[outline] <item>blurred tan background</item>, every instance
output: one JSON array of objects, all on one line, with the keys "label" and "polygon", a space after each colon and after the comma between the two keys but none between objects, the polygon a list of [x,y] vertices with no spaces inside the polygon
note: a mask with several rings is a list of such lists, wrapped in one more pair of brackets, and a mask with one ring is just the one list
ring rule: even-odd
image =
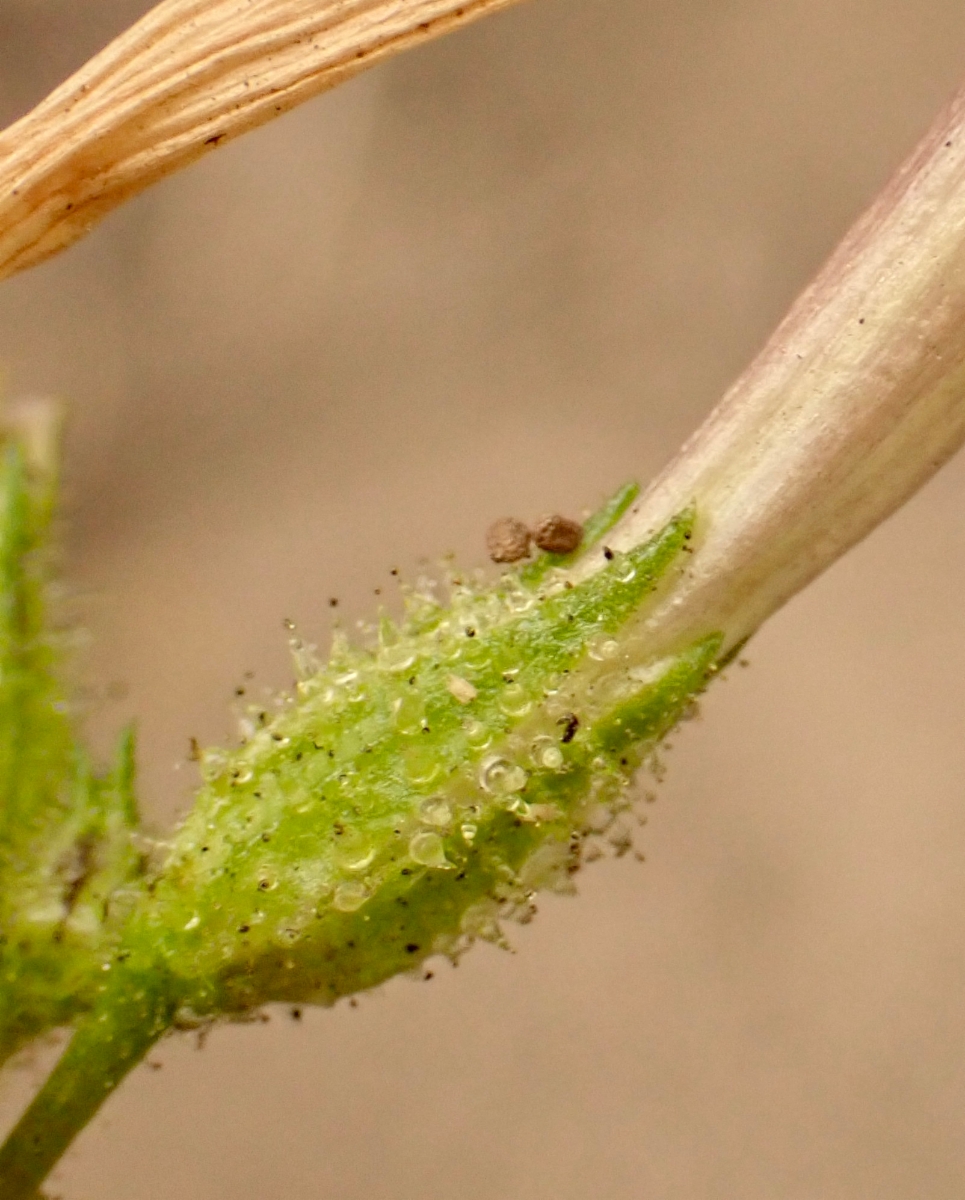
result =
[{"label": "blurred tan background", "polygon": [[[141,723],[144,805],[163,829],[190,797],[187,737],[230,738],[230,692],[246,669],[265,687],[288,681],[282,618],[324,642],[333,594],[350,620],[370,613],[389,570],[451,549],[477,563],[486,522],[503,512],[578,511],[626,479],[658,470],[763,341],[793,297],[965,75],[965,9],[957,0],[537,0],[387,65],[225,150],[122,210],[66,256],[0,288],[0,354],[11,393],[57,393],[71,404],[64,540],[91,643],[86,670],[98,743],[131,714]],[[548,901],[511,956],[483,947],[427,985],[400,980],[352,1008],[216,1032],[200,1054],[187,1038],[166,1043],[110,1103],[57,1174],[64,1200],[849,1200],[960,1199],[965,1192],[965,610],[965,463],[957,460],[902,513],[773,620],[679,741],[641,844],[648,863],[602,863],[585,872],[578,901]],[[0,117],[12,120],[148,5],[134,0],[5,0],[0,9]]]}]

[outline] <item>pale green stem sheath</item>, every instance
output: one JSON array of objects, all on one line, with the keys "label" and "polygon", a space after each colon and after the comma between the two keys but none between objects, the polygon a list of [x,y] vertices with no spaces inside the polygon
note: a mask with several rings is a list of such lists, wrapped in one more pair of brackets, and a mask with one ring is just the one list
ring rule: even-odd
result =
[{"label": "pale green stem sheath", "polygon": [[25,116],[0,134],[0,278],[38,263],[84,235],[106,213],[141,190],[226,142],[396,53],[508,6],[515,0],[164,0]]},{"label": "pale green stem sheath", "polygon": [[675,643],[697,629],[724,629],[729,647],[745,639],[761,622],[910,497],[962,445],[965,434],[965,95],[960,92],[872,207],[854,227],[811,286],[801,296],[758,358],[610,538],[614,548],[633,546],[685,504],[696,503],[702,532],[688,569],[665,604],[647,620],[647,638]]}]

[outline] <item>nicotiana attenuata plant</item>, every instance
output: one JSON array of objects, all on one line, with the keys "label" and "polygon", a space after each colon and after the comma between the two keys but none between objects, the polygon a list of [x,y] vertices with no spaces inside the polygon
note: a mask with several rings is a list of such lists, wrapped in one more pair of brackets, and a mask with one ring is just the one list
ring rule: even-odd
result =
[{"label": "nicotiana attenuata plant", "polygon": [[[566,889],[594,836],[625,844],[619,821],[633,774],[712,678],[769,614],[906,499],[965,439],[965,99],[959,96],[804,295],[761,355],[661,478],[641,496],[626,487],[588,523],[583,544],[568,558],[544,557],[492,579],[451,571],[443,595],[424,585],[408,592],[403,621],[382,620],[359,646],[338,639],[325,663],[291,631],[298,681],[293,693],[249,714],[240,747],[198,751],[202,780],[193,811],[163,846],[149,842],[138,827],[132,735],[123,735],[113,765],[97,770],[81,748],[61,678],[62,638],[46,619],[52,577],[49,531],[56,488],[55,419],[43,407],[10,414],[3,429],[0,486],[0,1048],[5,1058],[55,1026],[74,1030],[68,1048],[0,1152],[3,1197],[32,1197],[71,1139],[156,1039],[171,1030],[248,1016],[265,1002],[330,1003],[441,954],[456,958],[477,938],[502,939],[502,921],[528,918],[541,888]],[[11,274],[70,244],[100,215],[158,177],[383,56],[505,4],[432,0],[167,0],[0,138],[0,273]]]}]

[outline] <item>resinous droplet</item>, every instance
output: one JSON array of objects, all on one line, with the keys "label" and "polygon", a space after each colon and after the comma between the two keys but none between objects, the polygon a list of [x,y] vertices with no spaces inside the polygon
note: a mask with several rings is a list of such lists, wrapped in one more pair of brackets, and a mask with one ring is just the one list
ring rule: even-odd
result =
[{"label": "resinous droplet", "polygon": [[354,880],[341,882],[335,889],[332,902],[334,907],[341,912],[351,913],[359,909],[369,897],[369,893],[364,883]]},{"label": "resinous droplet", "polygon": [[476,638],[466,638],[464,644],[459,648],[458,660],[465,664],[467,668],[483,669],[488,665],[491,651],[477,636]]},{"label": "resinous droplet", "polygon": [[522,767],[501,756],[490,756],[480,764],[479,777],[481,786],[491,793],[497,795],[509,795],[522,790],[527,780],[526,772]]},{"label": "resinous droplet", "polygon": [[477,720],[468,720],[462,725],[470,748],[474,750],[484,749],[491,742],[491,735],[485,725]]},{"label": "resinous droplet", "polygon": [[630,584],[636,576],[636,568],[631,558],[622,554],[617,556],[617,560],[613,565],[614,576],[621,582]]},{"label": "resinous droplet", "polygon": [[386,647],[379,656],[380,663],[388,670],[394,672],[399,672],[407,669],[415,663],[416,657],[415,652],[408,646],[404,644],[399,644],[392,646]]},{"label": "resinous droplet", "polygon": [[532,758],[535,765],[540,768],[550,770],[558,770],[564,765],[564,756],[562,750],[550,736],[542,736],[535,739],[532,748]]},{"label": "resinous droplet", "polygon": [[226,753],[216,750],[203,750],[200,762],[200,768],[203,779],[208,782],[212,782],[224,774],[228,764],[228,759]]},{"label": "resinous droplet", "polygon": [[518,682],[505,685],[501,692],[499,700],[499,705],[501,709],[507,716],[516,717],[525,715],[532,706],[531,701],[524,688]]},{"label": "resinous droplet", "polygon": [[615,704],[629,694],[632,689],[632,682],[621,668],[607,670],[601,674],[591,687],[594,700],[599,704],[609,707]]},{"label": "resinous droplet", "polygon": [[440,771],[437,753],[431,746],[413,746],[405,754],[406,769],[409,779],[416,784],[423,784],[431,782]]},{"label": "resinous droplet", "polygon": [[374,844],[368,837],[356,831],[348,831],[336,839],[335,860],[342,869],[354,872],[362,871],[370,866],[375,857],[376,852]]},{"label": "resinous droplet", "polygon": [[397,645],[399,640],[399,632],[397,626],[388,616],[383,614],[380,618],[378,628],[378,640],[380,648],[385,649]]},{"label": "resinous droplet", "polygon": [[461,827],[460,831],[464,840],[471,845],[475,838],[478,831],[478,826],[473,823],[464,823]]},{"label": "resinous droplet", "polygon": [[520,797],[516,797],[508,806],[510,811],[514,813],[522,820],[529,822],[533,820],[531,806]]},{"label": "resinous droplet", "polygon": [[448,802],[442,797],[431,797],[423,802],[420,806],[419,813],[420,820],[426,824],[439,827],[447,826],[452,818],[452,811]]},{"label": "resinous droplet", "polygon": [[500,944],[506,944],[498,922],[498,906],[490,900],[485,900],[469,906],[464,913],[460,922],[461,929],[471,938],[478,938]]},{"label": "resinous droplet", "polygon": [[437,833],[425,832],[416,833],[410,840],[408,848],[410,857],[421,865],[434,868],[446,868],[452,866],[446,858],[443,840]]},{"label": "resinous droplet", "polygon": [[422,732],[425,709],[423,700],[418,695],[407,695],[397,701],[394,718],[394,723],[399,732],[410,735]]},{"label": "resinous droplet", "polygon": [[516,614],[524,613],[533,607],[536,602],[536,596],[532,593],[523,589],[513,589],[505,595],[505,603],[507,608],[511,613]]},{"label": "resinous droplet", "polygon": [[619,645],[613,638],[600,638],[591,642],[587,648],[588,656],[596,661],[602,661],[611,660],[617,656],[619,652]]}]

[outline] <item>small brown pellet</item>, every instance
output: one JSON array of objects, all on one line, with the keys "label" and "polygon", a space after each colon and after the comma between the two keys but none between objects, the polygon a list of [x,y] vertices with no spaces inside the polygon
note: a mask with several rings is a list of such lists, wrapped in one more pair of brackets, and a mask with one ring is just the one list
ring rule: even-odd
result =
[{"label": "small brown pellet", "polygon": [[570,554],[579,547],[583,538],[583,528],[579,523],[557,514],[543,516],[536,525],[532,536],[537,547],[544,551],[557,554]]},{"label": "small brown pellet", "polygon": [[514,518],[506,517],[497,520],[489,528],[486,535],[486,544],[489,555],[494,563],[513,563],[525,558],[529,552],[531,533],[524,523]]}]

